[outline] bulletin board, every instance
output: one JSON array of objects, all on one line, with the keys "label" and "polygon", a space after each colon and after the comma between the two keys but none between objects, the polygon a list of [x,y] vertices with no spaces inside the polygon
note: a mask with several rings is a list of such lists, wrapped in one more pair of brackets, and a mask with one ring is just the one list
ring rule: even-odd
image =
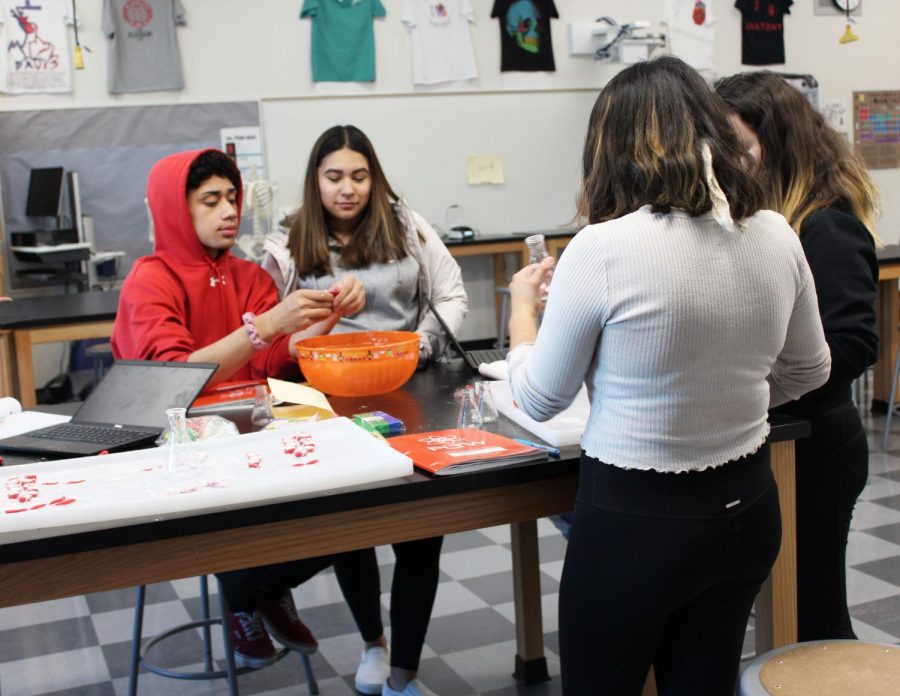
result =
[{"label": "bulletin board", "polygon": [[[258,101],[191,104],[147,105],[130,107],[66,109],[4,112],[0,124],[0,185],[2,189],[4,245],[8,244],[10,231],[34,229],[35,221],[24,216],[30,169],[59,166],[78,173],[83,214],[92,218],[96,250],[122,250],[126,253],[119,266],[120,277],[127,273],[134,259],[152,252],[145,203],[147,174],[154,163],[168,154],[189,149],[221,146],[220,133],[223,128],[260,126]],[[26,290],[34,286],[15,278],[15,260],[7,253],[10,290]]]},{"label": "bulletin board", "polygon": [[900,91],[863,91],[853,93],[854,130],[855,136],[854,142],[856,151],[863,159],[869,169],[887,169],[900,167]]}]

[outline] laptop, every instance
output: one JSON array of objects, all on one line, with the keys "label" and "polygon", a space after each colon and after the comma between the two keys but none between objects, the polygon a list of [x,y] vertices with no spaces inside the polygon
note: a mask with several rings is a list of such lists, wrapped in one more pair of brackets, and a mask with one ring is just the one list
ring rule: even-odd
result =
[{"label": "laptop", "polygon": [[139,361],[120,360],[115,362],[68,423],[58,424],[0,440],[0,449],[61,458],[96,455],[104,451],[113,452],[151,446],[168,425],[166,409],[176,407],[188,408],[219,366],[214,363]]},{"label": "laptop", "polygon": [[438,320],[450,343],[474,372],[478,373],[480,364],[485,363],[489,363],[506,359],[507,351],[500,349],[491,349],[469,350],[464,349],[449,327],[444,319],[436,309],[430,298],[426,298],[426,302],[430,310]]}]

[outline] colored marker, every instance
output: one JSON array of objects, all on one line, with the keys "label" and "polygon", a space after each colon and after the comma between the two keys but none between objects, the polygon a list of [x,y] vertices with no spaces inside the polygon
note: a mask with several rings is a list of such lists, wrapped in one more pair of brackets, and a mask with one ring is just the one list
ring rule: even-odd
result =
[{"label": "colored marker", "polygon": [[513,438],[518,442],[522,444],[545,452],[551,456],[557,458],[561,456],[560,449],[547,445],[537,443],[521,438]]}]

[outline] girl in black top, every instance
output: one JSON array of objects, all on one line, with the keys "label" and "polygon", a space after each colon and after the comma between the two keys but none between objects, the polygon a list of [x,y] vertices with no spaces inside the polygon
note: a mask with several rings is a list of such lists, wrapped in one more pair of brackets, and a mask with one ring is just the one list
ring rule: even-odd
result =
[{"label": "girl in black top", "polygon": [[815,281],[821,317],[832,356],[832,372],[826,385],[777,410],[812,421],[812,437],[797,441],[797,520],[799,640],[854,638],[846,598],[846,548],[853,507],[866,482],[868,470],[868,445],[859,414],[851,399],[851,384],[877,357],[875,301],[878,270],[875,248],[879,241],[873,227],[878,207],[878,194],[862,162],[852,151],[844,138],[830,127],[801,93],[773,72],[739,74],[719,81],[715,88],[731,110],[733,124],[768,185],[769,207],[783,214],[799,236]]}]

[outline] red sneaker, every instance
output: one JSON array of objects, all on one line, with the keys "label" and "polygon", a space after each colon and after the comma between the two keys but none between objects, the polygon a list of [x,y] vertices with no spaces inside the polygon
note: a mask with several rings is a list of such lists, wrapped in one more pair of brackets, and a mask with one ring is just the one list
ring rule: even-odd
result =
[{"label": "red sneaker", "polygon": [[258,603],[258,611],[264,623],[274,638],[287,647],[295,651],[305,654],[311,654],[316,652],[318,648],[318,642],[308,628],[299,618],[291,592],[287,590],[279,598],[260,596]]},{"label": "red sneaker", "polygon": [[235,663],[239,667],[261,668],[274,663],[277,658],[277,653],[261,620],[258,612],[236,612],[231,615],[230,622]]}]

